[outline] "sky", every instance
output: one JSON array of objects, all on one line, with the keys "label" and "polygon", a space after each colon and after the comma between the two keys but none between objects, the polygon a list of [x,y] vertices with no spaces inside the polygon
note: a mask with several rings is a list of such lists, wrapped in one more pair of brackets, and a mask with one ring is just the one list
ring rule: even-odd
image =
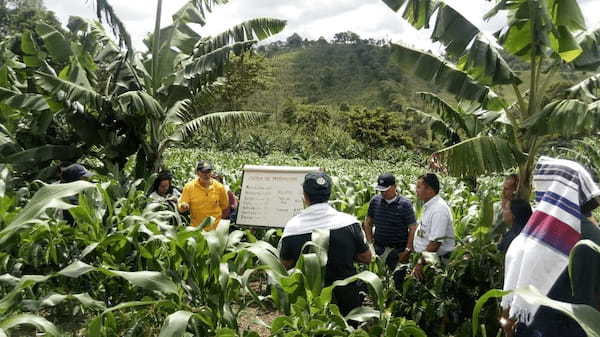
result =
[{"label": "sky", "polygon": [[[400,14],[392,12],[381,0],[231,0],[228,4],[217,6],[207,18],[207,25],[195,30],[203,36],[216,34],[247,19],[262,17],[269,17],[287,20],[287,28],[267,41],[284,40],[295,32],[305,38],[314,40],[322,36],[331,41],[336,32],[352,31],[364,38],[385,39],[423,49],[435,49],[429,41],[429,32],[423,30],[417,31],[402,19]],[[131,35],[134,46],[137,50],[145,49],[142,41],[148,32],[153,31],[157,0],[108,0]],[[501,16],[494,18],[488,22],[483,22],[481,18],[492,6],[495,1],[473,0],[446,0],[446,2],[459,11],[482,30],[491,34],[501,27],[506,18]],[[53,11],[65,25],[69,16],[73,15],[95,19],[94,0],[43,0],[46,8]],[[600,13],[600,0],[579,0],[580,5],[585,16],[588,28],[600,27],[600,15],[591,15]],[[189,0],[164,0],[161,26],[167,26],[171,21],[171,15]]]}]

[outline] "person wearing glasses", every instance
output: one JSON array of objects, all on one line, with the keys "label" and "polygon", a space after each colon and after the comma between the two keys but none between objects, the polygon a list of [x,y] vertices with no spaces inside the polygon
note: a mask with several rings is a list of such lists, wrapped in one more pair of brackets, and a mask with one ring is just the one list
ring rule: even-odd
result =
[{"label": "person wearing glasses", "polygon": [[198,226],[204,222],[209,217],[213,217],[215,221],[203,228],[207,231],[216,229],[224,211],[228,209],[229,205],[228,197],[225,189],[223,185],[210,177],[214,167],[208,162],[203,160],[198,163],[196,170],[197,178],[187,183],[184,187],[181,196],[178,201],[178,210],[183,213],[189,211],[190,213],[192,226]]}]

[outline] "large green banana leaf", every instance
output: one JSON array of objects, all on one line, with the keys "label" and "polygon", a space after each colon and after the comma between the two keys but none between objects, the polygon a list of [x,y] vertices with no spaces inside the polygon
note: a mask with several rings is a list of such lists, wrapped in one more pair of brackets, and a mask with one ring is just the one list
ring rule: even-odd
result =
[{"label": "large green banana leaf", "polygon": [[479,136],[462,141],[455,145],[443,149],[437,152],[446,163],[447,168],[450,175],[462,177],[470,177],[493,173],[501,173],[513,168],[526,161],[527,156],[516,149],[509,142],[502,138],[491,136]]}]

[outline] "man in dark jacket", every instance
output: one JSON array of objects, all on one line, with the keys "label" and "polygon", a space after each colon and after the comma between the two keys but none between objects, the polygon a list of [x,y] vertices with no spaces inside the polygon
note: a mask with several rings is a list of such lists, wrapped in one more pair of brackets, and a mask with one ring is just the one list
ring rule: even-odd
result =
[{"label": "man in dark jacket", "polygon": [[[289,269],[293,267],[300,257],[304,244],[311,239],[313,230],[330,230],[328,256],[325,275],[325,286],[329,286],[334,282],[357,274],[353,262],[358,262],[368,264],[371,260],[371,253],[365,241],[363,233],[358,220],[353,216],[336,211],[328,203],[331,191],[332,183],[331,178],[323,172],[307,173],[303,182],[304,202],[307,208],[288,222],[285,227],[281,241],[280,258],[285,267]],[[335,301],[340,309],[341,314],[345,316],[353,309],[362,305],[362,299],[359,293],[359,287],[353,283],[347,286],[335,288],[333,293]]]}]

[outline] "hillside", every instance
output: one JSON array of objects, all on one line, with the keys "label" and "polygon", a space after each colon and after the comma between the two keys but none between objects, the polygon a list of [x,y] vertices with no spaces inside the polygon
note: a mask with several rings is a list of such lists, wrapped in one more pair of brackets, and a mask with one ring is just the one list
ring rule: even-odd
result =
[{"label": "hillside", "polygon": [[382,108],[392,111],[400,111],[409,106],[417,103],[415,93],[420,90],[432,90],[430,86],[402,71],[392,58],[389,46],[380,46],[362,42],[352,44],[322,43],[318,42],[296,48],[277,48],[273,50],[262,50],[266,57],[271,79],[267,89],[256,92],[249,101],[251,107],[259,107],[274,112],[281,108],[282,100],[294,100],[300,103],[335,106],[346,105],[350,106],[358,105],[370,108]]}]

